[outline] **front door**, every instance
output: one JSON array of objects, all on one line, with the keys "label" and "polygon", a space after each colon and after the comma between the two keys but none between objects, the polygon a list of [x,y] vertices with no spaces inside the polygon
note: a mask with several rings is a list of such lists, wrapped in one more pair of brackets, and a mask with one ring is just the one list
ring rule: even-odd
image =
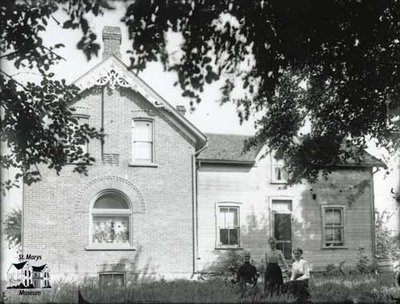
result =
[{"label": "front door", "polygon": [[292,229],[291,222],[292,200],[286,200],[272,199],[272,211],[273,216],[272,221],[273,227],[273,236],[275,237],[276,241],[277,248],[282,251],[286,259],[292,259]]}]

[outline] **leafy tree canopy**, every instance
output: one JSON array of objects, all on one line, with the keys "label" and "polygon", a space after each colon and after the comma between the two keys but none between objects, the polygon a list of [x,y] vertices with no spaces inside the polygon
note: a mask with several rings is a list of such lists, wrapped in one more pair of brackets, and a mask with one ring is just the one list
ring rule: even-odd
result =
[{"label": "leafy tree canopy", "polygon": [[20,249],[21,245],[22,225],[22,209],[20,208],[16,208],[6,214],[4,222],[3,231],[4,234],[7,240],[8,240],[9,248],[13,247],[19,249]]},{"label": "leafy tree canopy", "polygon": [[[206,84],[221,78],[224,84],[221,88],[223,93],[222,102],[236,102],[240,119],[247,119],[251,113],[260,112],[263,116],[256,122],[257,134],[249,143],[249,147],[265,143],[286,161],[293,182],[298,182],[302,176],[315,181],[320,167],[328,168],[351,158],[359,160],[368,138],[375,138],[378,144],[393,151],[399,147],[400,126],[398,116],[400,84],[400,3],[395,0],[372,1],[362,0],[306,0],[302,1],[274,0],[249,1],[237,0],[209,1],[205,0],[189,1],[176,0],[152,1],[140,0],[129,6],[124,19],[133,40],[131,67],[142,70],[148,61],[161,60],[168,69],[177,72],[180,86],[193,103],[200,102],[199,94]],[[166,47],[166,36],[168,31],[179,32],[183,37],[180,61],[173,60]],[[244,91],[241,97],[235,97],[234,90],[238,83]],[[302,132],[306,123],[311,123],[311,132]]]},{"label": "leafy tree canopy", "polygon": [[[311,181],[315,180],[321,167],[329,168],[349,158],[358,159],[366,144],[366,138],[376,138],[377,144],[391,150],[399,148],[400,122],[398,118],[400,75],[398,69],[400,61],[400,3],[396,0],[331,0],[276,1],[270,0],[251,1],[239,0],[136,0],[128,8],[123,19],[132,38],[131,68],[141,72],[150,61],[161,61],[166,69],[177,72],[178,84],[193,106],[201,101],[200,95],[206,85],[218,80],[222,81],[222,102],[235,102],[240,119],[245,120],[254,112],[263,114],[256,122],[257,134],[249,143],[249,147],[265,143],[285,160],[293,183],[304,177]],[[59,23],[61,27],[82,30],[82,38],[77,46],[89,58],[97,54],[99,46],[86,18],[88,14],[99,15],[111,6],[105,1],[74,0],[30,1],[13,2],[9,0],[0,10],[1,52],[17,66],[26,65],[41,72],[45,82],[41,85],[31,84],[23,88],[3,73],[0,79],[2,87],[2,138],[10,144],[16,158],[3,158],[2,163],[16,165],[24,169],[24,174],[33,174],[32,166],[42,161],[59,170],[62,166],[60,155],[70,129],[65,122],[73,121],[66,105],[77,95],[73,88],[52,80],[47,67],[61,59],[55,51],[60,45],[45,48],[39,36],[56,10],[62,7],[69,17]],[[179,58],[168,52],[167,44],[170,31],[183,36]],[[51,117],[52,128],[42,122],[45,115]],[[82,130],[87,139],[98,134]],[[311,121],[311,132],[303,132],[305,125]],[[241,95],[234,94],[237,87],[242,88]]]},{"label": "leafy tree canopy", "polygon": [[100,46],[92,42],[97,38],[90,30],[84,17],[84,13],[90,11],[95,14],[99,13],[101,7],[108,7],[107,3],[87,1],[83,4],[79,1],[6,1],[0,5],[0,59],[6,59],[12,61],[16,69],[27,68],[39,73],[42,80],[38,83],[30,82],[23,84],[17,81],[3,69],[0,69],[0,88],[1,111],[0,138],[8,145],[8,154],[3,152],[1,159],[1,169],[7,169],[13,167],[19,169],[14,180],[2,180],[1,185],[3,190],[16,186],[21,178],[28,184],[40,180],[41,176],[37,165],[43,163],[58,173],[67,162],[76,163],[75,172],[86,173],[87,165],[95,160],[82,149],[82,145],[90,139],[102,139],[102,132],[86,125],[79,125],[78,121],[73,115],[74,109],[70,104],[78,98],[78,88],[66,84],[65,80],[54,80],[54,75],[49,67],[64,59],[55,52],[62,44],[51,46],[44,45],[41,36],[45,30],[49,20],[59,8],[64,8],[69,18],[63,24],[64,28],[77,27],[72,22],[78,19],[79,26],[82,30],[83,36],[77,47],[83,50],[88,57],[97,53]]}]

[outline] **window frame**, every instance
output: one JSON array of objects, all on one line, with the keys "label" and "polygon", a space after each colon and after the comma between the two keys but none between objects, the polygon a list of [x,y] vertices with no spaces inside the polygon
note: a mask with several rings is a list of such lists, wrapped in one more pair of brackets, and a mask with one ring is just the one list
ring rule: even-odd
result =
[{"label": "window frame", "polygon": [[103,271],[98,273],[98,277],[99,287],[102,287],[100,281],[100,276],[103,275],[123,275],[123,285],[119,287],[126,287],[126,274],[125,272],[113,271]]},{"label": "window frame", "polygon": [[283,160],[279,160],[275,158],[275,156],[271,154],[271,184],[286,184],[288,183],[287,179],[280,179],[282,180],[277,179],[275,173],[275,168],[277,167],[281,167],[282,169],[284,165]]},{"label": "window frame", "polygon": [[[131,161],[130,165],[133,166],[156,166],[155,159],[155,123],[154,119],[145,117],[138,117],[132,119],[131,136]],[[150,122],[152,128],[151,133],[152,137],[151,146],[151,161],[149,162],[143,161],[139,161],[135,160],[135,151],[134,147],[135,143],[135,122],[138,122],[136,121],[141,121]]]},{"label": "window frame", "polygon": [[[89,245],[85,250],[135,250],[133,243],[133,224],[132,217],[133,209],[132,203],[127,195],[121,191],[116,189],[105,189],[96,194],[93,198],[90,205],[89,224]],[[128,217],[128,226],[129,240],[127,244],[98,244],[93,242],[94,217],[98,216],[124,216]],[[121,196],[125,200],[128,205],[128,209],[98,208],[94,208],[96,201],[106,194],[116,194]]]},{"label": "window frame", "polygon": [[[337,205],[325,205],[321,206],[322,228],[322,248],[327,249],[340,249],[347,248],[346,237],[346,217],[345,213],[346,209],[344,205],[340,205],[336,204]],[[325,229],[330,227],[326,227],[326,210],[328,209],[337,209],[341,210],[342,219],[340,228],[342,229],[342,245],[336,246],[331,246],[327,245],[326,238],[326,234]]]},{"label": "window frame", "polygon": [[[241,211],[240,211],[242,203],[236,202],[217,202],[215,205],[214,215],[215,217],[215,249],[243,249],[241,246],[241,228],[240,224],[241,222],[240,217]],[[238,223],[236,227],[231,229],[237,229],[238,231],[238,244],[236,245],[224,245],[219,242],[220,238],[220,229],[218,219],[218,213],[220,212],[220,208],[233,208],[237,209],[237,217]]]}]

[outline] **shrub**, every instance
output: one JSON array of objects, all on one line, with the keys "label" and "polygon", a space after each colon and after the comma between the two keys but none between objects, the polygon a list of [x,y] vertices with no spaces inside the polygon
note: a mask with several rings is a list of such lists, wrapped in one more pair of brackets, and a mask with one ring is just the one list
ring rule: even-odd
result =
[{"label": "shrub", "polygon": [[359,247],[358,250],[358,261],[356,265],[356,268],[358,272],[362,274],[366,274],[374,272],[376,270],[374,266],[371,264],[370,259],[365,253],[365,249],[363,247]]},{"label": "shrub", "polygon": [[389,220],[393,215],[393,213],[390,213],[385,210],[380,214],[376,209],[375,214],[376,214],[375,219],[376,242],[376,257],[379,259],[384,259],[389,258],[392,245],[391,235],[391,231],[385,226]]},{"label": "shrub", "polygon": [[237,250],[229,250],[227,254],[223,257],[222,257],[218,263],[218,268],[223,272],[231,272],[236,271],[241,264],[243,264],[244,260],[244,253],[240,253],[239,254]]},{"label": "shrub", "polygon": [[324,270],[324,275],[329,276],[336,276],[345,274],[344,267],[345,261],[341,261],[338,265],[336,265],[332,263],[327,265],[325,271]]}]

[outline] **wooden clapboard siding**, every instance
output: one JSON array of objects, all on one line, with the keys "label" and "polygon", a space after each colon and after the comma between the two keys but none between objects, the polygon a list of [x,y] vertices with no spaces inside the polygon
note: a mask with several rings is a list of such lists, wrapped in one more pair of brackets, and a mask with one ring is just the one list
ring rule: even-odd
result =
[{"label": "wooden clapboard siding", "polygon": [[[304,249],[304,258],[310,261],[314,270],[320,270],[332,263],[336,264],[346,260],[345,266],[355,266],[359,247],[363,247],[367,255],[372,259],[372,232],[373,228],[371,202],[373,193],[371,187],[371,170],[353,167],[337,169],[325,179],[321,177],[316,184],[310,185],[305,183],[282,190],[282,185],[271,183],[271,158],[267,156],[259,161],[253,166],[237,166],[225,164],[221,165],[202,163],[198,171],[198,271],[212,270],[217,264],[219,260],[226,254],[227,250],[216,249],[216,229],[215,210],[217,202],[233,202],[240,203],[241,248],[250,251],[254,260],[260,263],[267,246],[267,239],[272,235],[271,204],[271,199],[292,199],[292,240],[293,248],[300,247]],[[345,248],[323,248],[322,223],[322,213],[321,206],[340,205],[344,207],[345,217]],[[361,186],[362,191],[358,191],[357,185]]]}]

